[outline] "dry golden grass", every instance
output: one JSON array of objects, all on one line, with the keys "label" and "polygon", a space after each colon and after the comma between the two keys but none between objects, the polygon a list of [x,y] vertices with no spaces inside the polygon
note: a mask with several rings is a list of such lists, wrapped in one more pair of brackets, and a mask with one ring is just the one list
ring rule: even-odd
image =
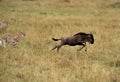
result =
[{"label": "dry golden grass", "polygon": [[[0,21],[4,20],[8,20],[9,25],[5,32],[0,33],[0,37],[6,34],[15,35],[22,31],[26,33],[26,38],[22,39],[20,43],[17,44],[18,48],[8,45],[7,48],[0,47],[0,82],[120,82],[120,38],[120,4],[114,4],[120,0],[62,0],[0,0]],[[52,36],[53,37],[59,38],[63,36],[69,36],[81,31],[89,33],[93,33],[95,40],[95,44],[91,45],[88,44],[88,50],[86,53],[83,48],[83,50],[79,52],[75,51],[80,47],[78,46],[74,47],[66,46],[62,47],[59,52],[54,51],[50,51],[54,46],[54,45],[58,43],[51,40]]]}]

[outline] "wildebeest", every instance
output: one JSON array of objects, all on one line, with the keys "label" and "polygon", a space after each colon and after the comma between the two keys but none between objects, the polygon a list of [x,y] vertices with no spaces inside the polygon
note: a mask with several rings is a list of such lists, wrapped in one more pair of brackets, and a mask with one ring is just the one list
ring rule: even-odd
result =
[{"label": "wildebeest", "polygon": [[89,34],[82,32],[80,32],[72,36],[66,37],[65,37],[58,39],[52,38],[52,40],[56,41],[61,40],[61,43],[55,46],[52,50],[56,49],[56,47],[58,52],[60,48],[65,45],[74,46],[79,45],[83,46],[78,50],[84,49],[82,48],[86,47],[85,51],[87,51],[86,42],[89,42],[90,44],[94,44],[94,38],[93,34]]}]

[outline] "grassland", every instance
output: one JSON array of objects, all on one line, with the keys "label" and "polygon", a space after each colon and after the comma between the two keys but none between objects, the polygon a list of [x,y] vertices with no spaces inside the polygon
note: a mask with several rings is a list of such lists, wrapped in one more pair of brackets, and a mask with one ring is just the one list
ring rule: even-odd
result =
[{"label": "grassland", "polygon": [[[18,48],[8,45],[7,48],[0,47],[0,82],[120,82],[120,4],[119,0],[0,0],[0,21],[4,20],[8,21],[9,25],[5,32],[0,33],[0,37],[6,34],[14,35],[13,36],[17,34],[21,31],[26,33],[26,38],[22,39],[20,43],[17,44]],[[72,35],[80,31],[89,33],[93,33],[95,40],[95,44],[93,45],[88,44],[88,50],[86,53],[83,49],[81,52],[76,51],[80,46],[73,47],[65,46],[61,48],[59,52],[54,51],[52,52],[50,51],[56,43],[50,39],[54,37],[60,38],[59,37]]]}]

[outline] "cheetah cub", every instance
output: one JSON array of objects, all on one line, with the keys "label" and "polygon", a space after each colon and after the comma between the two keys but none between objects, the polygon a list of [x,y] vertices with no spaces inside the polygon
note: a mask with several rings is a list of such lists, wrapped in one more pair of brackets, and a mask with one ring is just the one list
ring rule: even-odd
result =
[{"label": "cheetah cub", "polygon": [[7,42],[7,43],[13,45],[13,46],[17,44],[17,43],[21,41],[22,38],[26,36],[25,33],[21,32],[16,36],[14,37],[9,39],[8,37]]}]

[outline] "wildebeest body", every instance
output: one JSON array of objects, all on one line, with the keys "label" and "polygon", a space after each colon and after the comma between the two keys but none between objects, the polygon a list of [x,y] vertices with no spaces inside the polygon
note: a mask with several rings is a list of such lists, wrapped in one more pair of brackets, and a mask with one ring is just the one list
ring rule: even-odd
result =
[{"label": "wildebeest body", "polygon": [[79,37],[75,37],[73,36],[71,37],[61,38],[61,43],[64,45],[68,45],[73,46],[78,45],[82,42],[79,42],[82,40],[76,39]]},{"label": "wildebeest body", "polygon": [[[55,46],[52,50],[56,49],[57,47],[57,51],[64,45],[74,46],[78,45],[82,45],[83,47],[82,48],[86,46],[86,42],[88,42],[92,44],[94,43],[94,38],[92,34],[88,34],[81,32],[78,33],[72,36],[66,37],[59,39],[51,38],[55,41],[61,40],[61,43]],[[81,50],[81,49],[80,48],[80,50]]]}]

